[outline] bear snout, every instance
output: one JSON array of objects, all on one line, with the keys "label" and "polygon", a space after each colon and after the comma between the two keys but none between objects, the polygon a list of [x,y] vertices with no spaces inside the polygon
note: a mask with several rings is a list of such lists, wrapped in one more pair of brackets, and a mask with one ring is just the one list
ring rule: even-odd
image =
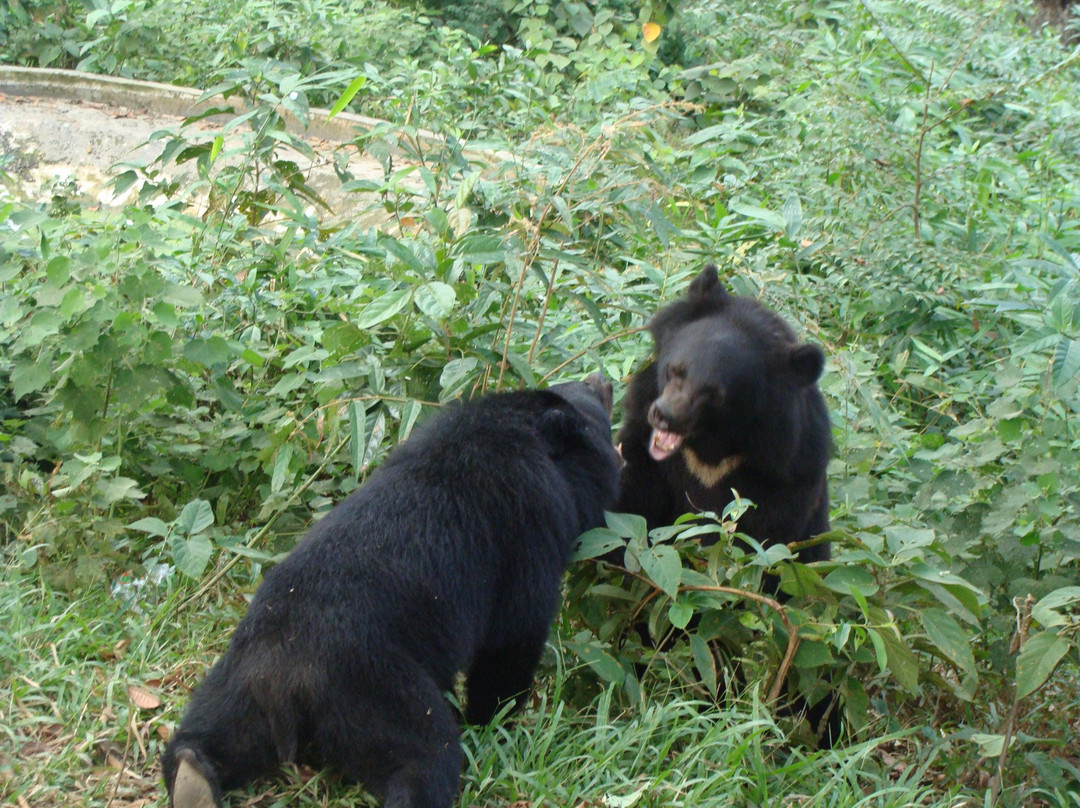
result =
[{"label": "bear snout", "polygon": [[650,407],[647,416],[648,422],[655,428],[681,433],[685,433],[689,431],[695,419],[695,397],[691,395],[685,385],[669,383],[664,389],[660,397],[655,400]]},{"label": "bear snout", "polygon": [[661,400],[657,399],[650,407],[647,414],[647,419],[650,425],[655,429],[670,430],[670,420],[669,416],[662,407]]}]

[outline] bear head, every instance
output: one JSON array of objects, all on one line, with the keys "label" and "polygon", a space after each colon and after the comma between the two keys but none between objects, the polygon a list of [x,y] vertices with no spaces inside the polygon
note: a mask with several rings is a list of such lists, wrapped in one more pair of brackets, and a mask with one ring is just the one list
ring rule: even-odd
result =
[{"label": "bear head", "polygon": [[711,465],[753,454],[784,445],[787,434],[796,428],[798,403],[804,390],[812,389],[823,370],[824,354],[819,346],[801,343],[784,320],[755,299],[729,294],[719,282],[715,265],[708,265],[692,282],[686,296],[660,309],[648,325],[656,344],[657,397],[648,408],[647,418],[652,431],[648,452],[655,461],[662,461],[681,450],[691,459]]}]

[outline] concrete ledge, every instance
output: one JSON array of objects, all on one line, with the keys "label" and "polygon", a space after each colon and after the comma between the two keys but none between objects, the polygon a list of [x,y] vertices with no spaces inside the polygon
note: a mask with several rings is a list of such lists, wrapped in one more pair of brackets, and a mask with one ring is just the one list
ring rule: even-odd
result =
[{"label": "concrete ledge", "polygon": [[[213,107],[228,106],[239,113],[245,110],[241,99],[215,96],[199,102],[203,92],[194,88],[66,70],[7,66],[0,65],[0,94],[75,100],[119,106],[160,115],[189,116]],[[350,142],[360,133],[388,122],[343,111],[330,119],[328,110],[313,107],[310,111],[311,121],[307,127],[285,110],[279,110],[291,134],[345,143]],[[446,147],[446,139],[427,130],[418,130],[417,136],[426,148],[441,149]],[[469,158],[485,162],[491,159],[491,155],[470,150]]]}]

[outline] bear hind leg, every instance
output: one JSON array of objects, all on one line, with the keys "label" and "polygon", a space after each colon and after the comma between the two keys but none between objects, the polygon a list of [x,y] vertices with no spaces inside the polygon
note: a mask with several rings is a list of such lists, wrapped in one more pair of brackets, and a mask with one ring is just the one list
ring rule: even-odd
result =
[{"label": "bear hind leg", "polygon": [[320,740],[320,757],[330,767],[340,772],[346,780],[360,782],[386,808],[452,808],[457,793],[463,758],[456,714],[437,685],[420,672],[412,678],[398,669],[398,679],[414,681],[402,687],[374,689],[362,695],[342,689],[328,696],[318,717],[316,735]]},{"label": "bear hind leg", "polygon": [[456,736],[453,741],[438,749],[430,749],[423,759],[411,762],[400,767],[387,779],[383,808],[452,808],[457,795],[463,756]]},{"label": "bear hind leg", "polygon": [[505,702],[513,701],[515,711],[523,705],[531,690],[535,671],[544,647],[544,638],[537,642],[525,643],[511,647],[495,649],[484,649],[480,651],[467,675],[465,717],[467,722],[474,725],[487,725]]}]

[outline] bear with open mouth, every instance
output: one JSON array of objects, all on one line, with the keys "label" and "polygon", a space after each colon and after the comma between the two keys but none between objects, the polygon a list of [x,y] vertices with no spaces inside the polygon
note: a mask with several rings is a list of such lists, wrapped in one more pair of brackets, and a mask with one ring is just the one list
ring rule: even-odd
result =
[{"label": "bear with open mouth", "polygon": [[[818,345],[800,342],[791,327],[778,315],[753,298],[730,294],[720,283],[715,266],[709,265],[693,280],[686,296],[661,308],[648,324],[656,344],[656,360],[633,377],[623,402],[624,422],[617,439],[625,461],[617,510],[643,515],[651,528],[671,524],[680,514],[710,510],[719,514],[733,499],[732,488],[756,505],[739,519],[739,530],[765,545],[803,541],[830,529],[826,469],[831,451],[831,430],[828,410],[817,383],[824,367],[824,353]],[[805,562],[829,559],[828,543],[803,548],[798,555]]]}]

